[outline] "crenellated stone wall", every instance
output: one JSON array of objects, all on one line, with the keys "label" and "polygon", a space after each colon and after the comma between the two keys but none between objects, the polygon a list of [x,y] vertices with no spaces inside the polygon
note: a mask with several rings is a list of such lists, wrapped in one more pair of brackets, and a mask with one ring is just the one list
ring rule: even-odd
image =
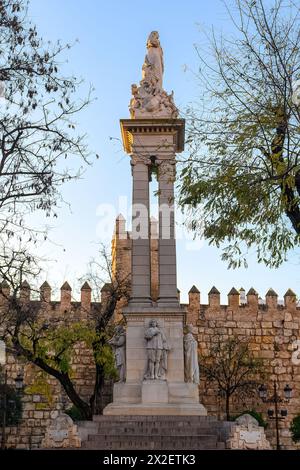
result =
[{"label": "crenellated stone wall", "polygon": [[[23,406],[22,421],[19,426],[6,428],[6,441],[7,447],[21,449],[36,448],[40,447],[43,438],[53,419],[56,419],[61,412],[71,407],[71,403],[59,382],[55,378],[51,377],[37,367],[23,360],[17,359],[7,351],[5,367],[8,373],[8,384],[14,386],[14,380],[20,372],[24,375],[24,389],[22,393],[22,400]],[[58,325],[67,325],[71,323],[93,321],[95,314],[100,312],[101,302],[105,299],[106,291],[105,285],[102,290],[100,302],[91,302],[91,289],[87,282],[82,286],[80,303],[72,299],[72,289],[66,281],[61,288],[60,302],[51,300],[51,288],[46,281],[40,288],[40,301],[30,299],[30,287],[25,280],[20,293],[20,298],[34,309],[38,309],[38,317],[49,322],[54,322]],[[72,380],[78,392],[83,399],[88,400],[93,393],[95,369],[93,355],[83,342],[78,342],[74,350],[75,354],[72,359]],[[2,312],[7,306],[7,296],[9,296],[9,289],[6,283],[2,283],[0,298],[0,306]],[[109,403],[111,399],[111,383],[105,389],[105,403]]]},{"label": "crenellated stone wall", "polygon": [[[199,345],[199,352],[207,353],[217,333],[225,340],[234,335],[243,338],[249,338],[253,355],[263,359],[268,375],[268,389],[270,394],[274,380],[278,382],[279,392],[283,397],[283,389],[287,383],[293,388],[292,400],[279,406],[288,410],[288,416],[280,422],[280,440],[284,449],[295,449],[300,447],[292,442],[289,430],[290,422],[295,415],[300,414],[300,354],[296,342],[300,340],[300,309],[297,305],[296,295],[289,289],[284,296],[284,304],[279,303],[277,294],[270,288],[263,301],[252,287],[245,297],[244,293],[233,288],[228,295],[228,305],[220,304],[220,293],[214,286],[208,294],[208,303],[204,302],[197,287],[193,286],[189,292],[189,301],[186,306],[186,324],[194,324]],[[8,381],[13,385],[14,379],[20,371],[24,370],[25,389],[23,395],[23,420],[20,426],[7,428],[7,443],[9,447],[28,448],[36,448],[40,446],[46,430],[59,413],[72,405],[56,379],[47,377],[36,367],[19,360],[8,354],[7,359]],[[38,309],[40,315],[50,321],[63,322],[84,322],[94,317],[95,312],[99,312],[102,303],[109,294],[109,285],[103,285],[99,302],[91,302],[91,289],[87,283],[82,286],[80,302],[74,301],[69,283],[62,285],[60,302],[51,299],[51,288],[47,282],[42,285],[40,291],[40,300],[31,300],[30,287],[25,281],[20,294],[23,300]],[[130,233],[125,230],[125,218],[119,216],[116,221],[115,233],[112,242],[113,272],[130,281],[131,259],[131,246]],[[82,397],[88,399],[92,392],[94,380],[94,366],[92,354],[83,343],[79,343],[75,350],[72,367],[75,384]],[[267,418],[267,409],[274,406],[264,404],[257,396],[239,401],[234,398],[231,405],[232,415],[251,408],[263,413],[265,420],[268,421],[267,437],[275,446],[275,423]],[[208,384],[202,376],[199,391],[200,400],[207,409],[208,413],[222,419],[225,407],[215,388]],[[153,299],[157,295],[158,279],[156,226],[157,222],[152,220],[151,232],[153,236],[151,243],[152,291]],[[0,294],[0,309],[6,309],[6,299],[9,292],[7,284],[2,282],[2,295]],[[122,319],[121,310],[126,302],[122,300],[118,303],[115,315],[115,321]],[[107,403],[111,402],[111,388],[107,392]]]},{"label": "crenellated stone wall", "polygon": [[[280,440],[283,447],[293,449],[300,447],[292,442],[289,430],[290,423],[294,416],[300,413],[300,351],[298,356],[296,341],[300,339],[300,309],[297,305],[295,293],[289,289],[284,296],[284,303],[278,301],[278,294],[270,288],[263,301],[252,287],[246,295],[243,290],[239,291],[234,288],[228,293],[228,305],[220,305],[220,292],[213,286],[208,295],[208,303],[204,303],[197,287],[193,286],[189,292],[189,301],[186,305],[186,324],[193,324],[197,332],[197,337],[199,345],[199,353],[207,353],[217,333],[225,340],[231,336],[235,335],[241,338],[250,338],[250,345],[254,356],[261,358],[264,362],[268,376],[268,390],[271,395],[274,380],[277,381],[280,395],[283,396],[283,389],[287,383],[293,388],[293,396],[290,403],[283,403],[281,408],[288,410],[287,418],[280,420]],[[274,406],[264,404],[258,396],[239,403],[234,397],[231,407],[233,415],[250,408],[263,413],[264,418],[268,423],[267,436],[275,447],[275,422],[267,418],[267,409]],[[199,390],[200,400],[207,408],[209,413],[222,419],[225,415],[224,410],[225,406],[215,389],[202,378]],[[130,273],[131,259],[130,233],[125,231],[126,223],[124,218],[119,216],[122,222],[122,237],[126,242],[114,237],[113,252],[117,263],[124,270]],[[156,283],[157,263],[156,245],[154,239],[151,244],[151,265],[154,272],[151,283]],[[155,233],[155,220],[152,219],[152,233]],[[152,284],[151,289],[154,293],[157,286]],[[119,223],[117,218],[115,234]]]},{"label": "crenellated stone wall", "polygon": [[[187,307],[187,323],[191,323],[196,327],[199,350],[202,354],[207,354],[217,334],[225,340],[234,335],[243,338],[250,338],[250,347],[254,356],[263,359],[267,375],[268,396],[272,395],[273,387],[273,381],[276,380],[279,394],[283,397],[285,384],[289,384],[293,390],[293,396],[289,403],[283,403],[279,405],[279,409],[285,409],[289,412],[285,419],[280,420],[280,442],[284,448],[299,448],[291,440],[289,429],[290,423],[294,416],[300,413],[300,351],[297,355],[297,346],[296,341],[300,339],[300,310],[296,302],[296,296],[289,288],[284,297],[284,306],[277,303],[278,296],[273,290],[269,290],[263,303],[259,302],[258,295],[254,289],[250,289],[247,295],[247,303],[240,303],[240,296],[238,291],[233,288],[228,295],[228,305],[220,305],[220,294],[214,286],[208,294],[208,304],[200,303],[200,292],[194,285],[189,293],[189,303]],[[258,396],[238,401],[233,397],[231,407],[233,415],[252,408],[263,413],[265,420],[269,423],[266,433],[272,444],[275,445],[275,420],[268,420],[267,413],[268,408],[274,408],[273,404],[264,404]],[[218,395],[216,387],[212,387],[202,378],[200,386],[200,395],[202,402],[207,408],[209,413],[216,415],[220,418],[224,418],[224,402]]]}]

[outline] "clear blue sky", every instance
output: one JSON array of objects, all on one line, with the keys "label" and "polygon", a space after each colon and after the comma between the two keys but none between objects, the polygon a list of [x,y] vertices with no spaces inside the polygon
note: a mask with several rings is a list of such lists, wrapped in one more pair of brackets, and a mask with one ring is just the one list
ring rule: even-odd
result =
[{"label": "clear blue sky", "polygon": [[[215,26],[217,30],[230,30],[221,0],[171,0],[144,2],[133,0],[127,2],[120,0],[31,0],[30,16],[45,39],[61,39],[64,43],[79,40],[68,53],[68,62],[64,67],[66,72],[75,74],[94,86],[97,99],[77,120],[80,129],[88,134],[89,146],[102,157],[92,167],[88,168],[83,178],[64,187],[62,196],[71,204],[71,210],[66,206],[62,206],[59,212],[59,219],[52,223],[51,239],[58,245],[48,244],[43,247],[42,253],[54,260],[48,267],[47,281],[58,288],[67,279],[75,290],[78,286],[77,279],[85,273],[88,260],[97,254],[96,242],[101,238],[108,242],[99,227],[103,226],[100,212],[103,204],[113,205],[116,216],[119,211],[119,197],[131,199],[131,179],[129,157],[123,152],[120,140],[119,119],[129,117],[128,107],[131,84],[140,81],[147,35],[153,30],[159,30],[165,61],[164,87],[168,91],[174,90],[176,104],[183,109],[187,104],[195,99],[200,91],[192,73],[183,71],[186,65],[192,70],[197,70],[197,57],[193,45],[201,40],[199,25]],[[221,291],[223,302],[232,286],[249,288],[253,285],[262,297],[271,285],[281,298],[289,286],[299,294],[300,271],[298,254],[278,270],[270,270],[256,263],[255,258],[250,259],[250,268],[228,271],[226,266],[220,259],[220,252],[203,241],[198,247],[190,241],[178,240],[178,286],[182,293],[182,300],[186,301],[189,288],[194,284],[201,290],[203,303],[207,301],[207,293],[213,284]],[[42,224],[50,222],[40,217],[37,222]],[[112,232],[113,227],[110,222],[108,232]]]}]

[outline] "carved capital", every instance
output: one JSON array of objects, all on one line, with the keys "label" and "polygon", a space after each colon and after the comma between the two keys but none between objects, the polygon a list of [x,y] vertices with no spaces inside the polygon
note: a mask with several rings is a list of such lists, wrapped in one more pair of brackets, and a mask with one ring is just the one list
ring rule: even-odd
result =
[{"label": "carved capital", "polygon": [[176,164],[174,160],[167,160],[163,159],[158,161],[158,180],[163,179],[168,179],[173,181],[175,178],[175,174],[176,170],[175,166]]},{"label": "carved capital", "polygon": [[131,160],[130,162],[132,166],[135,166],[137,164],[146,164],[149,168],[152,164],[150,157],[147,155],[142,155],[132,154],[131,156]]}]

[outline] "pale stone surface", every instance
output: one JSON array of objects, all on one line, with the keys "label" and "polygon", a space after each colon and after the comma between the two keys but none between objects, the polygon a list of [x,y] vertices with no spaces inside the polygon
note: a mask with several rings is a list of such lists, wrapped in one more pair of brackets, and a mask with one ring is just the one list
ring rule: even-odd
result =
[{"label": "pale stone surface", "polygon": [[239,423],[231,427],[230,436],[226,443],[226,447],[229,449],[256,450],[266,450],[271,448],[270,444],[265,435],[265,432],[263,427],[258,426],[257,422],[252,416],[248,415],[244,415],[239,418]]},{"label": "pale stone surface", "polygon": [[162,86],[164,68],[163,59],[163,52],[160,44],[158,31],[154,31],[150,33],[147,42],[147,52],[142,69],[142,79],[139,86],[133,84],[131,88],[132,96],[129,107],[132,118],[141,118],[149,116],[159,118],[163,117],[174,118],[178,117],[178,111],[174,103],[173,96],[173,92],[169,95],[164,91]]},{"label": "pale stone surface", "polygon": [[141,386],[140,383],[115,383],[114,386],[113,396],[114,398],[114,402],[119,403],[137,403],[141,402],[142,396]]},{"label": "pale stone surface", "polygon": [[[150,250],[149,227],[149,171],[148,162],[138,158],[131,160],[132,168],[133,191],[132,198],[132,252],[131,287],[131,303],[136,303],[140,305],[146,305],[151,304],[150,280]],[[144,268],[143,272],[135,270],[137,266]]]},{"label": "pale stone surface", "polygon": [[168,382],[169,398],[169,403],[199,403],[199,390],[197,384],[177,382]]},{"label": "pale stone surface", "polygon": [[147,368],[146,341],[144,337],[145,331],[148,327],[150,319],[158,319],[160,328],[163,330],[165,335],[168,340],[168,345],[170,349],[168,356],[168,370],[166,376],[167,381],[184,381],[183,348],[183,322],[185,311],[179,308],[177,312],[172,309],[162,309],[153,307],[152,309],[138,309],[136,313],[133,309],[124,309],[124,314],[127,321],[127,341],[126,345],[127,367],[127,382],[136,382],[136,380],[142,381],[145,375]]},{"label": "pale stone surface", "polygon": [[112,346],[114,350],[115,362],[116,367],[118,371],[119,379],[120,382],[124,382],[126,378],[126,333],[124,328],[121,324],[115,327],[115,333],[113,337],[107,342]]},{"label": "pale stone surface", "polygon": [[[132,307],[124,308],[124,314],[127,321],[127,339],[126,343],[127,371],[126,383],[115,384],[113,402],[105,408],[103,413],[115,415],[121,414],[130,415],[140,414],[145,415],[149,414],[170,415],[206,415],[206,410],[199,402],[198,385],[184,382],[183,339],[183,324],[185,312],[182,308],[152,308],[152,309]],[[169,350],[168,365],[165,380],[144,380],[147,363],[145,331],[149,326],[149,322],[154,318],[158,320],[160,330],[163,330],[168,341]]]},{"label": "pale stone surface", "polygon": [[255,428],[259,427],[259,424],[257,420],[251,415],[247,413],[240,416],[235,420],[237,424],[242,425],[240,426],[245,426],[249,429],[251,428]]},{"label": "pale stone surface", "polygon": [[50,425],[47,429],[45,436],[41,444],[41,447],[46,448],[68,448],[73,447],[77,448],[81,447],[81,440],[79,436],[77,424],[76,426],[73,421],[67,414],[62,414],[53,420],[52,420]]},{"label": "pale stone surface", "polygon": [[168,355],[170,348],[165,334],[159,326],[157,320],[151,319],[148,327],[145,332],[144,337],[146,340],[147,360],[146,371],[144,378],[154,380],[165,379],[168,367]]},{"label": "pale stone surface", "polygon": [[150,415],[160,415],[183,416],[206,416],[207,412],[204,406],[199,403],[197,404],[187,404],[189,403],[181,404],[169,404],[171,403],[165,404],[166,403],[160,404],[130,404],[124,405],[116,403],[111,403],[104,409],[103,414],[106,415],[141,415],[145,416]]},{"label": "pale stone surface", "polygon": [[168,403],[168,384],[164,381],[158,380],[152,381],[154,380],[145,380],[142,385],[142,404],[158,403],[160,404],[164,403]]},{"label": "pale stone surface", "polygon": [[[175,225],[174,214],[174,191],[175,169],[175,154],[163,155],[158,161],[158,175],[159,197],[159,274],[159,294],[158,301],[159,305],[164,305],[175,306],[179,304],[177,293],[176,258]],[[170,259],[164,257],[169,255]]]},{"label": "pale stone surface", "polygon": [[184,369],[185,377],[185,381],[194,383],[199,385],[200,379],[199,375],[198,352],[198,344],[193,335],[194,327],[190,323],[187,327],[187,332],[184,337],[184,348],[185,370]]}]

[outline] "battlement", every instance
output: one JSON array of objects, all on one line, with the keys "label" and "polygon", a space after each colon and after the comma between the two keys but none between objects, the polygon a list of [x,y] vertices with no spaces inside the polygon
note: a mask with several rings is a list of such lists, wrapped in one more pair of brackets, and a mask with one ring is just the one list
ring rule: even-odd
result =
[{"label": "battlement", "polygon": [[[193,286],[188,293],[190,302],[186,305],[189,310],[194,309],[200,316],[200,312],[214,313],[224,314],[231,311],[240,314],[255,315],[259,312],[278,312],[283,311],[294,312],[298,312],[300,308],[297,303],[296,295],[290,288],[284,295],[282,300],[278,300],[278,295],[271,287],[267,292],[264,297],[260,297],[258,293],[252,286],[247,293],[243,288],[237,290],[234,286],[227,295],[228,299],[227,305],[221,304],[220,300],[221,294],[214,285],[208,294],[208,304],[201,303],[200,293],[196,286]],[[131,249],[132,243],[130,231],[126,230],[126,219],[120,213],[116,219],[114,234],[112,242],[113,271],[120,273],[130,281],[131,271]],[[154,301],[157,299],[158,289],[158,221],[152,216],[150,220],[151,254],[151,294]]]},{"label": "battlement", "polygon": [[208,295],[208,304],[201,304],[200,296],[200,292],[196,286],[193,286],[188,293],[189,297],[189,305],[194,304],[192,305],[198,304],[207,308],[217,308],[235,310],[251,308],[258,310],[281,310],[285,309],[292,312],[296,310],[300,310],[300,306],[297,302],[297,295],[289,288],[284,295],[284,301],[282,302],[278,300],[278,295],[271,287],[265,295],[265,300],[262,299],[254,288],[251,288],[246,295],[244,289],[237,290],[237,289],[233,287],[228,294],[228,305],[221,305],[220,300],[220,292],[213,286]]},{"label": "battlement", "polygon": [[247,318],[268,318],[276,320],[286,313],[299,316],[300,318],[300,307],[297,302],[296,294],[290,289],[284,294],[284,301],[278,301],[278,295],[273,289],[269,289],[263,300],[254,288],[251,288],[246,295],[244,288],[239,290],[233,287],[228,294],[228,304],[220,304],[220,292],[213,286],[208,295],[208,303],[206,304],[201,302],[201,294],[197,287],[193,286],[188,293],[189,297],[189,301],[186,306],[187,310],[187,323],[191,323],[196,324],[199,319],[209,318],[211,319],[219,317],[227,320],[231,317],[241,317],[245,322]]},{"label": "battlement", "polygon": [[[102,304],[109,294],[109,284],[106,284],[102,287],[99,301],[92,301],[92,290],[87,281],[82,286],[80,292],[80,301],[72,297],[72,289],[70,285],[67,281],[60,287],[60,296],[59,300],[52,300],[52,289],[46,280],[40,287],[39,291],[32,289],[28,282],[24,281],[20,287],[18,294],[18,297],[24,305],[29,304],[35,307],[36,311],[47,312],[51,315],[66,313],[70,313],[74,317],[81,319],[88,316],[97,310],[100,310]],[[12,296],[11,290],[7,282],[3,281],[0,285],[0,307],[5,308]]]}]

